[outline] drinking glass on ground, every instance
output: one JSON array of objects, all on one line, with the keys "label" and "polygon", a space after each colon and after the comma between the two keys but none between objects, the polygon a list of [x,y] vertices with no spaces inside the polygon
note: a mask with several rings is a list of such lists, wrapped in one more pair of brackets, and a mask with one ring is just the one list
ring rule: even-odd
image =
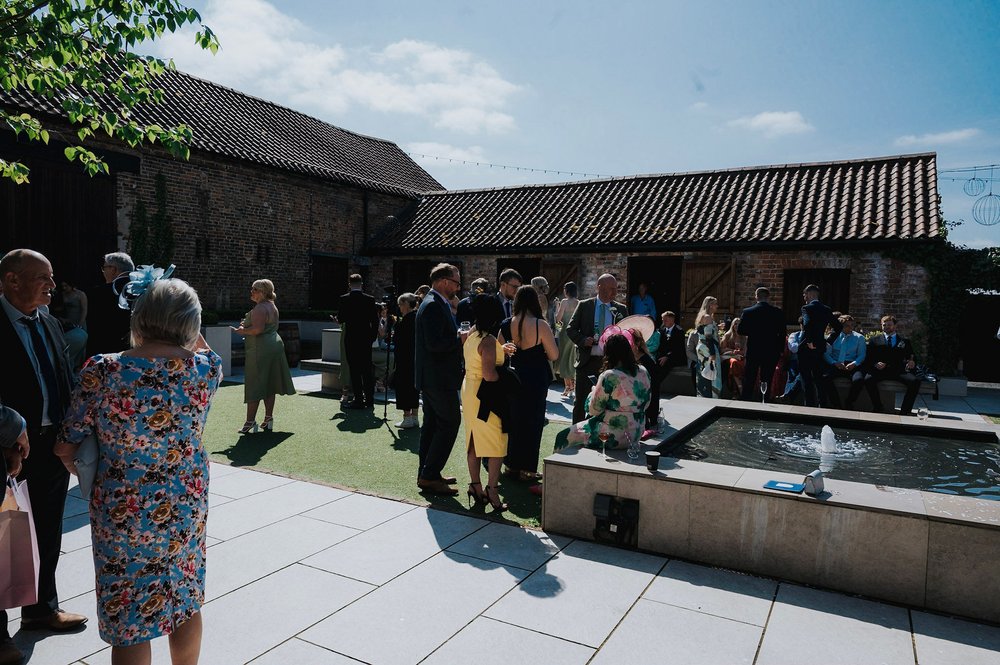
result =
[{"label": "drinking glass on ground", "polygon": [[759,389],[762,396],[762,405],[766,400],[766,395],[768,390],[768,386],[767,382],[761,381],[759,385]]},{"label": "drinking glass on ground", "polygon": [[917,415],[918,419],[922,421],[927,420],[930,414],[929,409],[925,407],[920,407],[917,411]]}]

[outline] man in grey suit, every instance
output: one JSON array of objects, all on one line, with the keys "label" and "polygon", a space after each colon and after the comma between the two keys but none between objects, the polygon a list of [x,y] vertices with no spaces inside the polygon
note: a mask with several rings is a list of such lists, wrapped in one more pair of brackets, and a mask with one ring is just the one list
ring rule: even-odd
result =
[{"label": "man in grey suit", "polygon": [[[72,387],[72,376],[61,325],[42,308],[51,302],[51,292],[55,287],[51,265],[44,255],[28,249],[14,249],[0,259],[0,276],[4,292],[0,299],[0,341],[4,362],[0,377],[0,403],[14,409],[25,418],[30,452],[23,460],[23,468],[20,479],[27,480],[39,555],[38,603],[21,608],[20,630],[45,630],[59,632],[76,629],[88,620],[85,616],[60,610],[56,585],[56,570],[61,548],[62,521],[69,476],[61,461],[52,453],[63,414],[68,404]],[[0,610],[0,657],[17,658],[17,651],[10,641],[7,612]]]},{"label": "man in grey suit", "polygon": [[432,270],[430,276],[432,288],[419,306],[416,317],[414,378],[416,388],[422,392],[424,419],[419,448],[419,464],[417,486],[423,491],[435,494],[454,495],[459,492],[451,485],[456,482],[455,478],[442,476],[442,471],[451,453],[461,422],[459,392],[463,378],[463,344],[468,334],[460,335],[448,300],[461,289],[459,270],[453,265],[441,263]]},{"label": "man in grey suit", "polygon": [[603,350],[597,346],[601,335],[608,326],[616,324],[628,315],[626,305],[613,301],[617,291],[617,280],[612,274],[602,274],[597,281],[597,297],[581,300],[567,327],[566,332],[577,347],[577,359],[575,367],[576,389],[573,412],[573,422],[580,422],[586,418],[585,401],[593,386],[589,377],[599,375],[603,360]]}]

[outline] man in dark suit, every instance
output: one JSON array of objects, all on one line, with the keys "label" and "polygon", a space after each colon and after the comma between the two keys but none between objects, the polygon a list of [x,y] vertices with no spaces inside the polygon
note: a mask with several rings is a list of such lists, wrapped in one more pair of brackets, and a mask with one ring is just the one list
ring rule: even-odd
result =
[{"label": "man in dark suit", "polygon": [[459,302],[456,318],[457,322],[467,322],[471,325],[475,325],[476,320],[471,301],[475,296],[486,292],[490,287],[490,281],[484,278],[476,278],[471,284],[470,295]]},{"label": "man in dark suit", "polygon": [[378,336],[378,312],[375,298],[362,292],[363,280],[359,274],[352,274],[349,278],[350,291],[339,298],[337,321],[344,326],[344,343],[351,379],[351,386],[354,392],[354,400],[346,405],[348,409],[372,409],[374,405],[374,368],[372,362],[372,345]]},{"label": "man in dark suit", "polygon": [[909,340],[897,334],[896,329],[897,321],[894,315],[886,315],[881,318],[882,334],[874,336],[868,341],[865,362],[864,384],[876,412],[883,412],[884,408],[878,388],[879,381],[888,380],[898,380],[907,386],[901,406],[901,415],[910,415],[919,390],[921,378],[913,373],[916,367],[916,357],[915,352]]},{"label": "man in dark suit", "polygon": [[[499,291],[493,296],[503,311],[503,315],[501,321],[512,317],[513,313],[513,301],[517,291],[521,287],[523,281],[519,272],[512,268],[505,268],[500,275]],[[493,332],[494,335],[499,332],[499,328]]]},{"label": "man in dark suit", "polygon": [[[40,562],[37,604],[21,608],[21,630],[46,629],[56,631],[72,630],[86,622],[86,616],[60,611],[55,576],[61,545],[62,521],[69,476],[61,461],[53,453],[59,425],[70,398],[72,386],[71,368],[61,327],[57,320],[38,308],[49,305],[54,284],[51,263],[41,254],[25,248],[11,251],[0,260],[0,277],[4,293],[0,297],[3,313],[0,317],[0,346],[4,359],[4,368],[0,375],[0,401],[22,415],[25,419],[30,449],[24,460],[20,478],[27,481],[35,526]],[[6,612],[0,610],[0,649],[10,648]]]},{"label": "man in dark suit", "polygon": [[[810,284],[804,289],[803,296],[805,303],[801,310],[803,322],[803,331],[798,351],[798,364],[806,406],[814,407],[820,405],[826,406],[825,388],[823,382],[823,375],[825,368],[824,356],[826,349],[826,327],[835,324],[831,308],[819,301],[820,289],[816,284]],[[817,401],[817,390],[821,391]]]},{"label": "man in dark suit", "polygon": [[672,311],[667,310],[661,314],[662,325],[659,331],[660,340],[656,355],[657,364],[661,375],[661,381],[674,367],[687,366],[687,359],[684,330],[676,322],[676,314]]},{"label": "man in dark suit", "polygon": [[452,477],[444,477],[441,473],[451,453],[461,422],[459,392],[463,377],[463,345],[466,335],[459,335],[457,325],[450,308],[449,300],[461,287],[459,270],[453,265],[442,263],[433,268],[430,276],[432,288],[418,308],[416,319],[415,348],[415,387],[422,392],[424,420],[420,441],[417,487],[433,494],[454,495],[459,492],[451,485],[457,480]]},{"label": "man in dark suit", "polygon": [[573,412],[573,422],[580,422],[586,418],[584,403],[593,386],[589,377],[599,375],[603,360],[603,350],[597,346],[602,333],[609,326],[617,323],[627,316],[626,305],[612,300],[617,293],[617,280],[612,274],[602,274],[597,281],[597,297],[581,300],[568,325],[566,332],[577,347],[577,359],[575,367],[576,391]]},{"label": "man in dark suit", "polygon": [[116,353],[130,348],[130,309],[122,309],[119,305],[119,297],[129,280],[129,273],[135,269],[131,257],[123,251],[105,254],[102,270],[105,283],[87,290],[88,303],[87,324],[87,357],[100,353]]},{"label": "man in dark suit", "polygon": [[746,401],[756,401],[759,395],[757,392],[760,382],[766,383],[769,391],[775,367],[784,350],[786,329],[783,311],[769,303],[769,289],[760,286],[755,292],[756,304],[742,311],[737,333],[747,337],[747,345],[745,371],[741,398]]}]

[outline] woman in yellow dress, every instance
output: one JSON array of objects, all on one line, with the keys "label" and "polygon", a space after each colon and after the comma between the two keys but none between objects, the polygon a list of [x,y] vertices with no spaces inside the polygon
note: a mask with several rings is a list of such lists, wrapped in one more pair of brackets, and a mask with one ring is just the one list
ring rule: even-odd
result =
[{"label": "woman in yellow dress", "polygon": [[[480,294],[472,298],[472,305],[477,324],[464,343],[465,377],[462,388],[462,403],[466,438],[467,460],[470,479],[468,495],[477,504],[490,503],[495,511],[504,511],[509,507],[499,499],[498,486],[502,462],[507,453],[508,435],[502,431],[502,421],[496,413],[490,412],[486,421],[478,418],[480,403],[477,395],[483,381],[494,382],[500,379],[496,368],[504,364],[505,348],[490,331],[498,329],[503,313],[493,298],[485,294]],[[487,458],[488,482],[484,490],[481,481],[481,458]]]}]

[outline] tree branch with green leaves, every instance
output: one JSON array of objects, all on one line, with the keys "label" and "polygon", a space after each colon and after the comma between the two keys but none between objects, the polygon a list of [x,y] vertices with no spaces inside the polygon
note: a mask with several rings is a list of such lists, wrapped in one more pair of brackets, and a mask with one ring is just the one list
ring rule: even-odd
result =
[{"label": "tree branch with green leaves", "polygon": [[[56,107],[75,130],[64,153],[68,160],[79,163],[88,174],[108,173],[108,165],[83,143],[99,132],[135,148],[144,143],[160,143],[175,156],[188,159],[192,131],[183,124],[172,127],[140,123],[133,115],[137,107],[162,102],[164,93],[154,79],[175,66],[172,61],[135,53],[137,47],[192,24],[200,26],[195,36],[196,45],[214,54],[220,45],[210,28],[202,24],[199,13],[174,0],[3,0],[0,4],[0,87],[8,100],[0,110],[0,121],[17,135],[48,144],[51,133],[37,116],[43,113],[37,109]],[[0,154],[0,176],[19,183],[28,182],[29,170],[15,155]],[[17,108],[9,101],[27,96],[32,98],[31,108]]]}]

